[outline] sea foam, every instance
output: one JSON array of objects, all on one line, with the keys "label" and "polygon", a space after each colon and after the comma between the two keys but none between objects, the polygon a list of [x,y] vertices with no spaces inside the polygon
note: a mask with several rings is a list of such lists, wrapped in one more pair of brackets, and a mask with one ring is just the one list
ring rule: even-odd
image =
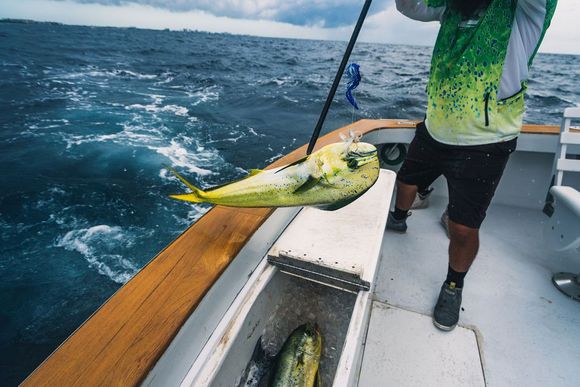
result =
[{"label": "sea foam", "polygon": [[134,237],[118,226],[98,225],[88,228],[84,228],[70,231],[56,241],[55,246],[64,248],[69,251],[76,251],[88,262],[90,267],[96,269],[98,273],[107,277],[113,281],[121,284],[125,283],[137,273],[138,267],[119,253],[122,248],[131,247],[134,243]]}]

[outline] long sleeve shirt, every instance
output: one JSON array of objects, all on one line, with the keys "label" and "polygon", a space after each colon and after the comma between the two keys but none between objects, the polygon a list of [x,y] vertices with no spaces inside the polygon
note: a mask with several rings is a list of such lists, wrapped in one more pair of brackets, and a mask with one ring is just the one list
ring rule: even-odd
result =
[{"label": "long sleeve shirt", "polygon": [[[518,0],[516,11],[509,42],[498,92],[498,99],[507,98],[519,92],[522,87],[522,82],[528,79],[529,64],[536,52],[544,30],[544,24],[547,11],[547,0]],[[428,7],[423,0],[396,0],[397,9],[404,15],[412,19],[425,22],[434,21],[441,21],[446,7]]]}]

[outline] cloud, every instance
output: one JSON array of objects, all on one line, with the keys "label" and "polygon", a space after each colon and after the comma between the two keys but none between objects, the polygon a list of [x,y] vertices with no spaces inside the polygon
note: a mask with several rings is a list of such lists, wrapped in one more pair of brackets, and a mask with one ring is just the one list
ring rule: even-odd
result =
[{"label": "cloud", "polygon": [[546,34],[540,50],[542,52],[566,53],[573,54],[580,54],[580,2],[577,0],[559,0],[551,25]]},{"label": "cloud", "polygon": [[0,2],[0,13],[1,17],[30,19],[40,21],[54,21],[66,24],[125,27],[135,27],[155,29],[163,29],[167,28],[179,30],[183,29],[274,37],[287,37],[309,39],[347,39],[351,27],[339,27],[332,29],[325,28],[318,26],[301,26],[264,19],[260,20],[241,19],[222,16],[216,16],[204,11],[198,11],[176,12],[133,3],[117,6],[67,1],[33,0],[21,0],[17,2]]},{"label": "cloud", "polygon": [[440,24],[439,22],[420,22],[408,19],[398,12],[394,4],[392,4],[380,12],[367,18],[365,22],[364,28],[361,33],[360,39],[367,42],[388,43],[431,46],[434,44]]},{"label": "cloud", "polygon": [[[167,2],[174,10],[119,0],[98,0],[108,4],[54,0],[20,0],[16,1],[0,1],[0,17],[25,18],[42,21],[55,21],[67,24],[125,27],[185,29],[274,37],[331,40],[348,40],[350,36],[362,2],[358,2],[355,7],[353,0],[297,0],[285,3],[279,0],[213,0],[213,4],[207,0],[174,0]],[[422,45],[433,45],[439,26],[438,22],[424,23],[410,20],[396,11],[393,0],[384,0],[372,4],[371,11],[364,24],[358,41]],[[578,39],[580,35],[580,4],[575,0],[560,0],[551,26],[540,48],[540,52],[550,52],[580,54]],[[243,13],[253,17],[215,16],[228,7],[236,11],[231,13],[237,15]],[[185,11],[177,11],[178,7],[188,8],[195,4],[208,8]],[[152,4],[161,3],[161,0],[140,0]],[[310,12],[306,10],[320,10]]]},{"label": "cloud", "polygon": [[[159,9],[178,12],[202,11],[213,15],[239,19],[262,20],[270,20],[302,26],[318,26],[332,28],[354,24],[363,4],[358,0],[297,0],[291,1],[269,0],[76,0],[80,3],[110,5],[120,6],[133,4],[149,6]],[[381,10],[387,4],[394,0],[376,0],[369,12],[373,14]]]}]

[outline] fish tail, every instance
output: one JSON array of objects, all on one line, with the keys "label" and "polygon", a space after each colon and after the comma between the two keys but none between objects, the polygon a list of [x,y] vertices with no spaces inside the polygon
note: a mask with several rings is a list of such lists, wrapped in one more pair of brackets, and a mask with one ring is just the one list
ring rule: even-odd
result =
[{"label": "fish tail", "polygon": [[170,167],[166,168],[171,172],[183,183],[193,192],[186,194],[174,194],[168,196],[174,199],[198,203],[207,201],[204,197],[205,193],[204,191],[194,186],[190,183],[174,169]]}]

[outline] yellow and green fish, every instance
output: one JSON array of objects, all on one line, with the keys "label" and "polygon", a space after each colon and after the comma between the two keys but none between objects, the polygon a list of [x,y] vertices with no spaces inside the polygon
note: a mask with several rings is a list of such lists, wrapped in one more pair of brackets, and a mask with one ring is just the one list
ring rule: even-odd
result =
[{"label": "yellow and green fish", "polygon": [[274,366],[272,379],[270,379],[269,387],[321,387],[319,372],[318,372],[322,350],[322,338],[317,325],[308,323],[296,328],[286,341],[277,357],[277,360]]},{"label": "yellow and green fish", "polygon": [[378,180],[379,170],[379,162],[376,148],[371,144],[359,142],[353,137],[346,141],[327,145],[312,154],[286,166],[269,170],[252,170],[248,176],[242,179],[204,191],[192,185],[174,170],[170,170],[193,192],[185,194],[170,195],[171,198],[198,203],[204,202],[231,207],[276,207],[313,206],[326,210],[335,210],[343,207],[355,200],[367,191]]}]

